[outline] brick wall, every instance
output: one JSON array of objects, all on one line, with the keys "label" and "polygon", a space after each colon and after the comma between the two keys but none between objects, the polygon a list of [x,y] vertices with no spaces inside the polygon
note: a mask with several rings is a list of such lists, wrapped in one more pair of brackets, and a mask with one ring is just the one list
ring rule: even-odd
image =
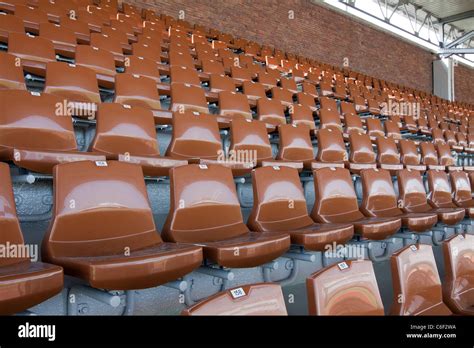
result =
[{"label": "brick wall", "polygon": [[[184,10],[185,20],[194,23],[199,22],[206,26],[261,43],[272,45],[276,47],[334,65],[341,66],[344,58],[348,58],[349,66],[352,70],[428,92],[432,92],[432,63],[434,56],[428,51],[413,45],[325,7],[313,4],[308,0],[127,0],[141,7],[151,7],[163,13],[178,17],[179,11]],[[469,78],[459,76],[468,74],[459,68],[458,80],[463,81],[459,85],[468,86]],[[462,89],[457,95],[467,101],[472,100],[469,90]],[[293,11],[294,19],[291,20],[289,11]],[[465,68],[472,77],[473,71]]]},{"label": "brick wall", "polygon": [[460,64],[454,67],[455,98],[457,100],[467,102],[474,105],[474,69],[472,69]]}]

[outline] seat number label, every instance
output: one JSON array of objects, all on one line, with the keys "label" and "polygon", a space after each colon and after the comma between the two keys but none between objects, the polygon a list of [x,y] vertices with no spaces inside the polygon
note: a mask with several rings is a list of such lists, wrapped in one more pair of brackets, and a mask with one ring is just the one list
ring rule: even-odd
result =
[{"label": "seat number label", "polygon": [[246,294],[243,288],[235,288],[237,289],[230,290],[230,292],[233,298],[236,299],[241,297],[246,296]]},{"label": "seat number label", "polygon": [[340,270],[344,270],[348,268],[348,264],[346,262],[342,262],[338,264],[338,266]]},{"label": "seat number label", "polygon": [[96,166],[101,167],[107,167],[108,165],[106,161],[96,161]]}]

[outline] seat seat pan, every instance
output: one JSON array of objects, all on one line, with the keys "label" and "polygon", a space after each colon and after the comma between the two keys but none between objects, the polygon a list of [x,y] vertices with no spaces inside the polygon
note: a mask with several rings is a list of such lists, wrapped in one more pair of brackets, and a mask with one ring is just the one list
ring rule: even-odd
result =
[{"label": "seat seat pan", "polygon": [[[454,294],[452,285],[456,285],[451,283],[451,284],[443,289],[444,301],[453,312],[454,313],[462,315],[467,315],[474,316],[474,287],[463,291],[462,290]],[[469,279],[463,279],[466,280],[466,285],[469,286]]]},{"label": "seat seat pan", "polygon": [[39,262],[35,263],[25,262],[4,267],[0,267],[0,292],[2,295],[0,298],[0,315],[7,315],[17,313],[25,310],[55,295],[61,291],[63,287],[63,271],[61,267]]},{"label": "seat seat pan", "polygon": [[428,308],[417,313],[417,315],[422,316],[448,316],[452,315],[452,313],[446,305],[442,302]]},{"label": "seat seat pan", "polygon": [[305,249],[315,251],[325,251],[326,246],[334,242],[337,244],[344,244],[352,238],[354,233],[354,229],[352,224],[333,224],[330,223],[326,224],[314,224],[314,225],[299,229],[284,231],[290,235],[292,244],[304,246]]},{"label": "seat seat pan", "polygon": [[438,219],[437,214],[433,213],[406,213],[399,216],[402,220],[402,225],[403,227],[415,232],[422,232],[426,231],[430,229],[437,223]]},{"label": "seat seat pan", "polygon": [[202,263],[202,253],[201,248],[188,244],[162,243],[157,245],[131,252],[130,257],[123,254],[92,257],[61,257],[50,260],[56,264],[63,266],[65,273],[88,281],[92,287],[102,289],[119,290],[143,289],[160,285],[179,278],[197,268]]},{"label": "seat seat pan", "polygon": [[456,203],[458,207],[465,208],[466,212],[466,215],[470,218],[474,218],[474,200],[472,199],[470,200]]},{"label": "seat seat pan", "polygon": [[433,209],[433,213],[435,213],[438,215],[439,221],[445,224],[449,225],[453,225],[457,224],[464,218],[465,214],[465,210],[461,208],[437,208]]},{"label": "seat seat pan", "polygon": [[106,157],[98,153],[94,153],[74,151],[69,152],[32,150],[16,149],[12,153],[12,157],[8,160],[13,160],[16,165],[18,166],[35,172],[47,174],[52,174],[53,168],[56,165],[62,163],[82,161],[86,160],[93,161],[105,161]]},{"label": "seat seat pan", "polygon": [[397,232],[401,228],[402,224],[401,219],[397,217],[393,218],[389,217],[369,217],[367,218],[363,218],[352,222],[354,225],[355,233],[365,238],[376,240],[381,240]]},{"label": "seat seat pan", "polygon": [[214,262],[221,266],[232,268],[245,268],[258,266],[264,264],[273,260],[280,256],[288,250],[291,243],[290,237],[287,233],[271,232],[249,232],[240,236],[220,241],[200,243],[199,246],[202,246],[205,258]]},{"label": "seat seat pan", "polygon": [[169,170],[174,167],[183,166],[188,164],[188,160],[176,159],[167,157],[149,156],[128,156],[122,154],[118,155],[119,162],[126,162],[138,164],[142,166],[143,172],[145,176],[169,176]]}]

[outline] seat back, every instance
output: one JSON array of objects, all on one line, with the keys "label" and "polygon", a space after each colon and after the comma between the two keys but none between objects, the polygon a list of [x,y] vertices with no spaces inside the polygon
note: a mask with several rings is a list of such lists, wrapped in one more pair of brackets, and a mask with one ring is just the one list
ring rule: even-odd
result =
[{"label": "seat back", "polygon": [[427,165],[437,165],[439,164],[438,157],[434,144],[430,142],[425,141],[420,143],[420,147],[422,158],[422,164]]},{"label": "seat back", "polygon": [[347,169],[341,168],[324,168],[313,171],[315,191],[315,203],[311,215],[314,221],[329,223],[329,222],[340,223],[353,221],[362,217],[358,207],[357,198],[350,173]]},{"label": "seat back", "polygon": [[279,146],[279,151],[277,157],[279,159],[289,161],[297,161],[308,162],[313,160],[314,156],[309,127],[302,125],[298,126],[294,125],[284,124],[278,127],[280,141]]},{"label": "seat back", "polygon": [[383,127],[381,121],[377,118],[372,118],[367,118],[366,120],[366,124],[369,136],[385,136],[384,128]]},{"label": "seat back", "polygon": [[[0,232],[0,245],[5,246],[9,243],[11,245],[15,245],[19,246],[24,244],[23,236],[21,231],[16,209],[9,166],[4,163],[0,163]],[[25,258],[15,257],[0,257],[0,267],[7,266],[25,261]]]},{"label": "seat back", "polygon": [[182,312],[183,315],[237,315],[241,316],[256,315],[287,315],[283,293],[280,285],[268,283],[245,285],[240,287],[231,289],[218,293],[187,309]]},{"label": "seat back", "polygon": [[439,161],[440,165],[449,166],[453,166],[456,164],[456,160],[454,158],[451,153],[450,145],[446,143],[440,143],[436,145],[438,156]]},{"label": "seat back", "polygon": [[452,200],[452,193],[451,188],[447,174],[443,171],[435,170],[429,170],[426,177],[427,179],[429,192],[428,195],[428,199],[433,206],[437,207],[454,207]]},{"label": "seat back", "polygon": [[264,98],[260,98],[257,102],[257,111],[259,120],[271,124],[276,125],[285,124],[286,120],[283,106],[280,101],[274,99]]},{"label": "seat back", "polygon": [[170,169],[170,210],[163,229],[162,236],[164,240],[173,242],[194,243],[218,241],[236,237],[247,233],[248,229],[244,223],[231,169],[218,165],[189,165]]},{"label": "seat back", "polygon": [[76,142],[71,114],[61,98],[56,96],[44,93],[41,94],[22,90],[0,90],[0,110],[2,110],[0,117],[0,152],[5,151],[10,155],[6,157],[11,160],[12,153],[14,148],[20,149],[37,150],[62,151],[73,151],[77,150]]},{"label": "seat back", "polygon": [[382,169],[367,169],[361,171],[360,175],[362,184],[362,192],[363,196],[360,208],[365,215],[372,216],[390,217],[401,214],[401,210],[397,206],[397,198],[391,179],[390,172]]},{"label": "seat back", "polygon": [[47,71],[44,92],[59,96],[69,101],[92,103],[100,103],[101,101],[98,84],[95,72],[91,69],[87,68],[83,66],[79,66],[62,62],[51,62],[47,64]]},{"label": "seat back", "polygon": [[58,165],[54,167],[54,202],[53,215],[49,230],[43,241],[43,256],[47,258],[74,257],[87,257],[122,254],[128,250],[133,251],[161,243],[161,238],[156,230],[141,167],[137,165],[117,161],[103,162],[82,161]]},{"label": "seat back", "polygon": [[195,111],[203,113],[209,113],[208,107],[204,90],[202,88],[185,84],[177,83],[171,84],[171,111],[183,112],[187,110]]},{"label": "seat back", "polygon": [[445,279],[443,283],[444,287],[444,298],[447,303],[452,304],[450,307],[455,312],[459,312],[466,309],[470,309],[471,313],[474,306],[474,236],[466,233],[456,235],[450,238],[443,243],[443,249],[445,269]]},{"label": "seat back", "polygon": [[461,203],[473,200],[472,199],[472,196],[470,179],[467,173],[463,171],[454,171],[450,173],[452,191],[454,194],[454,198],[453,198],[456,203]]},{"label": "seat back", "polygon": [[104,103],[99,106],[97,117],[97,123],[95,137],[91,144],[91,150],[108,154],[120,154],[142,156],[160,156],[159,149],[156,133],[153,115],[151,111],[140,107],[132,107],[125,105],[114,103]]},{"label": "seat back", "polygon": [[223,148],[219,132],[218,124],[215,116],[188,111],[181,113],[174,112],[172,120],[172,138],[167,150],[166,155],[176,158],[185,159],[193,158],[210,159],[215,159],[222,153]]},{"label": "seat back", "polygon": [[396,122],[392,120],[386,120],[384,123],[385,130],[387,137],[390,137],[396,139],[401,139],[402,137],[400,131],[400,129],[397,123],[398,122]]},{"label": "seat back", "polygon": [[175,83],[181,83],[188,84],[194,86],[201,87],[200,80],[197,71],[193,68],[188,68],[184,66],[170,66],[169,71],[170,79],[172,84]]},{"label": "seat back", "polygon": [[372,262],[367,260],[348,260],[325,268],[313,274],[306,279],[306,284],[308,299],[309,314],[315,315],[384,315],[384,309],[376,279],[373,267]]},{"label": "seat back", "polygon": [[219,113],[224,116],[232,118],[239,118],[252,119],[252,114],[247,97],[243,94],[229,91],[221,91],[218,96],[219,108]]},{"label": "seat back", "polygon": [[150,109],[157,110],[161,109],[161,105],[157,88],[156,87],[156,83],[153,79],[143,76],[132,74],[123,73],[116,75],[115,80],[116,84],[115,89],[115,102],[118,103]]},{"label": "seat back", "polygon": [[400,164],[400,154],[394,139],[386,137],[376,137],[377,153],[377,162],[380,164]]},{"label": "seat back", "polygon": [[427,196],[421,175],[418,171],[407,169],[398,171],[397,176],[398,181],[400,205],[408,212],[425,212],[431,210],[427,202]]},{"label": "seat back", "polygon": [[373,149],[371,141],[370,136],[366,134],[352,132],[349,136],[350,146],[350,154],[349,161],[353,163],[371,164],[376,162],[376,155]]},{"label": "seat back", "polygon": [[361,118],[358,115],[350,113],[348,113],[344,115],[345,123],[345,132],[349,134],[353,132],[358,133],[365,133],[365,131],[363,127]]},{"label": "seat back", "polygon": [[316,158],[318,162],[333,163],[342,163],[348,159],[348,157],[342,134],[340,131],[329,129],[319,129],[317,133],[318,149]]},{"label": "seat back", "polygon": [[21,67],[20,60],[16,57],[8,53],[0,52],[0,90],[7,89],[17,89],[26,90],[25,80],[23,74],[23,70]]},{"label": "seat back", "polygon": [[308,214],[306,202],[297,169],[288,167],[269,166],[258,168],[252,171],[252,182],[254,199],[254,203],[252,211],[248,220],[248,225],[252,231],[284,231],[293,230],[309,226],[314,224]]},{"label": "seat back", "polygon": [[256,157],[252,153],[250,158],[256,158],[257,162],[264,160],[272,159],[272,148],[268,136],[265,123],[258,121],[254,121],[238,119],[233,119],[231,123],[231,141],[229,150],[234,152],[235,155],[242,156],[250,151],[256,151]]},{"label": "seat back", "polygon": [[300,125],[301,124],[306,125],[311,129],[315,129],[315,124],[312,109],[306,105],[296,104],[295,104],[289,108],[289,112],[291,123],[292,124]]},{"label": "seat back", "polygon": [[412,244],[398,251],[392,255],[391,259],[392,281],[394,290],[392,307],[391,312],[397,315],[414,315],[421,314],[425,311],[433,308],[442,302],[442,291],[441,284],[435,260],[431,246],[423,244]]},{"label": "seat back", "polygon": [[417,147],[414,141],[410,140],[406,140],[404,139],[399,141],[400,150],[401,156],[401,162],[405,165],[416,165],[420,164],[420,155],[419,155]]}]

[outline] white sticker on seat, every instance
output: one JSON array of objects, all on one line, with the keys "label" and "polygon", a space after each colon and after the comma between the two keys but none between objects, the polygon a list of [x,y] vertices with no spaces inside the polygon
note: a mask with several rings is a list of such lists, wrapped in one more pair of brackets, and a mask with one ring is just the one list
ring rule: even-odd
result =
[{"label": "white sticker on seat", "polygon": [[418,250],[416,245],[414,244],[413,243],[410,247],[410,249],[414,252],[416,252]]},{"label": "white sticker on seat", "polygon": [[208,166],[204,164],[199,164],[199,168],[202,169],[208,169]]},{"label": "white sticker on seat", "polygon": [[108,165],[106,161],[96,161],[95,164],[96,162],[96,166],[101,167],[107,167]]},{"label": "white sticker on seat", "polygon": [[340,270],[344,270],[349,268],[348,264],[345,262],[340,262],[339,264],[338,262],[338,267]]},{"label": "white sticker on seat", "polygon": [[241,288],[235,288],[237,289],[230,290],[230,292],[233,298],[236,299],[241,297],[246,296],[246,294],[243,288],[239,287]]}]

